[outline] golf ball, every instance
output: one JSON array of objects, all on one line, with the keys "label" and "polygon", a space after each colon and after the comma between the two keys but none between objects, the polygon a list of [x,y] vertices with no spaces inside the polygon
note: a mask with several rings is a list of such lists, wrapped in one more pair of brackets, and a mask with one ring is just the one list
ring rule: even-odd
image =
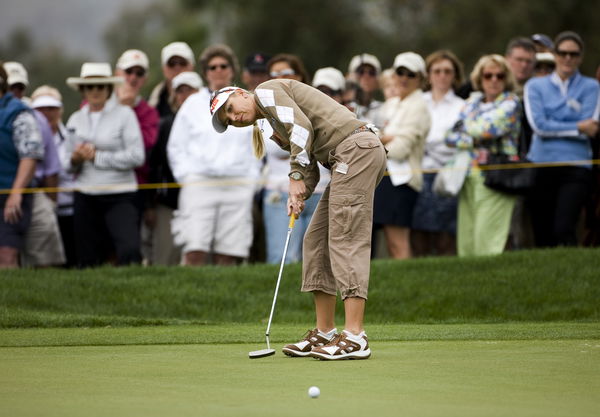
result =
[{"label": "golf ball", "polygon": [[320,394],[320,390],[319,388],[315,386],[311,386],[308,390],[308,395],[312,398],[317,398]]}]

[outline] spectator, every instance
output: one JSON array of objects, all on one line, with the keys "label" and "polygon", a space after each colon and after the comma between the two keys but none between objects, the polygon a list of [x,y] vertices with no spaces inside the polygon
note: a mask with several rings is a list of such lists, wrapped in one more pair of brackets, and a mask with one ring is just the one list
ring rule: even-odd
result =
[{"label": "spectator", "polygon": [[[53,139],[62,165],[66,164],[70,157],[66,152],[67,139],[70,137],[71,133],[67,130],[62,121],[63,109],[62,96],[57,89],[43,84],[32,93],[32,107],[42,113],[47,119],[53,134]],[[66,261],[65,266],[69,267],[73,267],[77,264],[73,218],[73,192],[67,191],[59,191],[57,194],[56,209],[62,244],[65,253]],[[63,188],[72,188],[74,184],[74,176],[61,167],[58,182],[58,187]]]},{"label": "spectator", "polygon": [[[275,140],[265,142],[267,164],[266,168],[267,174],[265,180],[263,203],[263,218],[266,235],[266,259],[268,263],[276,264],[280,262],[284,247],[288,222],[286,211],[287,200],[289,189],[289,178],[290,154],[278,146]],[[303,246],[303,239],[318,203],[330,180],[330,174],[328,170],[319,165],[320,178],[312,195],[305,202],[305,208],[298,218],[289,244],[286,262],[298,262],[302,260]],[[286,54],[278,54],[269,61],[268,68],[271,76],[276,79],[293,79],[304,83],[308,83],[308,75],[304,74],[304,65],[298,56]],[[259,126],[270,135],[272,131],[270,124],[261,119]],[[317,82],[321,83],[318,77]]]},{"label": "spectator", "polygon": [[[145,152],[144,164],[135,169],[138,184],[148,184],[149,166],[149,155],[156,142],[157,138],[159,119],[158,111],[152,107],[141,97],[140,92],[147,79],[149,67],[149,62],[146,54],[141,50],[131,49],[124,52],[117,61],[115,75],[123,77],[126,82],[116,87],[115,93],[120,103],[134,109],[142,134]],[[139,189],[136,193],[136,205],[140,213],[140,226],[143,258],[151,264],[152,246],[152,236],[148,224],[146,208],[148,190]]]},{"label": "spectator", "polygon": [[293,79],[307,84],[310,82],[310,78],[301,59],[296,55],[280,53],[274,56],[268,61],[267,66],[269,73],[271,79]]},{"label": "spectator", "polygon": [[326,67],[317,70],[314,75],[312,85],[332,98],[338,103],[342,103],[342,99],[346,83],[345,79],[342,72],[332,67]]},{"label": "spectator", "polygon": [[[515,93],[522,97],[524,83],[533,76],[535,61],[536,47],[534,43],[531,39],[523,37],[510,39],[506,49],[505,58],[516,82],[515,89]],[[466,100],[474,90],[473,86],[470,80],[458,88],[457,95]]]},{"label": "spectator", "polygon": [[393,65],[397,82],[399,96],[394,98],[395,102],[389,108],[391,117],[380,138],[388,151],[387,168],[389,175],[383,178],[375,191],[374,214],[374,224],[382,226],[390,256],[396,259],[411,258],[410,239],[410,230],[414,207],[418,193],[422,188],[421,162],[426,137],[430,128],[431,120],[421,88],[426,76],[425,63],[421,56],[413,52],[406,52],[396,56]]},{"label": "spectator", "polygon": [[532,145],[528,155],[530,160],[537,163],[557,163],[561,166],[539,168],[537,172],[536,186],[531,198],[532,218],[536,245],[540,247],[551,247],[559,245],[572,246],[577,245],[576,226],[590,187],[592,163],[580,163],[591,159],[592,155],[591,139],[598,133],[599,101],[599,84],[597,80],[581,75],[579,68],[583,58],[584,42],[576,32],[561,32],[555,39],[555,49],[556,71],[548,76],[533,79],[526,85],[525,100],[529,121],[534,132]]},{"label": "spectator", "polygon": [[250,54],[246,57],[242,74],[242,82],[249,91],[253,91],[257,85],[268,80],[269,79],[269,75],[267,67],[267,63],[271,57],[259,52]]},{"label": "spectator", "polygon": [[544,52],[552,52],[554,49],[554,42],[546,34],[537,33],[531,36],[531,40],[534,42],[537,53]]},{"label": "spectator", "polygon": [[23,249],[25,233],[30,224],[32,205],[32,194],[23,194],[22,189],[30,185],[34,175],[37,161],[44,158],[44,149],[41,134],[34,116],[28,107],[8,91],[8,75],[0,61],[0,189],[9,190],[9,194],[0,194],[0,206],[2,213],[0,220],[0,268],[15,268],[19,266],[19,252]]},{"label": "spectator", "polygon": [[114,250],[117,265],[123,265],[141,262],[139,228],[139,214],[134,202],[137,185],[134,169],[144,163],[144,148],[142,136],[136,116],[131,108],[120,104],[112,93],[115,86],[124,81],[122,77],[113,77],[109,63],[87,63],[82,64],[80,76],[67,78],[67,85],[81,92],[86,104],[69,118],[67,127],[74,132],[67,144],[67,153],[71,155],[67,163],[68,171],[76,173],[74,203],[74,219],[79,267],[89,267],[99,265],[107,261]]},{"label": "spectator", "polygon": [[459,120],[446,137],[447,145],[471,151],[472,164],[459,195],[457,246],[459,256],[490,255],[502,253],[506,245],[515,200],[514,196],[493,190],[484,185],[484,175],[478,166],[487,164],[490,152],[502,152],[517,159],[517,142],[521,120],[519,98],[513,91],[516,83],[506,60],[502,56],[494,54],[481,56],[471,74],[471,81],[477,92],[471,95],[459,116]]},{"label": "spectator", "polygon": [[156,108],[161,118],[174,113],[172,102],[172,90],[171,83],[173,78],[181,72],[189,71],[193,71],[195,58],[192,50],[186,42],[172,42],[163,48],[161,52],[161,57],[162,69],[164,80],[154,87],[148,101],[149,105]]},{"label": "spectator", "polygon": [[[173,212],[178,208],[179,188],[172,186],[175,181],[168,159],[167,153],[168,141],[175,115],[170,115],[161,119],[157,143],[152,150],[150,156],[150,165],[149,182],[156,184],[160,183],[165,184],[164,188],[153,189],[149,194],[149,205],[150,209],[147,216],[147,221],[152,231],[152,253],[150,257],[153,265],[175,265],[181,262],[181,250],[173,241],[171,226],[173,218]],[[172,87],[175,95],[174,104],[177,111],[189,96],[198,92],[202,86],[202,81],[196,72],[182,72],[172,79]]]},{"label": "spectator", "polygon": [[432,188],[437,170],[441,169],[455,154],[455,150],[447,146],[445,142],[446,132],[453,127],[464,104],[464,100],[456,96],[453,89],[459,87],[463,81],[463,65],[451,51],[442,50],[433,53],[426,58],[426,66],[430,90],[423,95],[431,115],[431,128],[427,137],[422,165],[423,169],[427,171],[423,177],[424,182],[423,188],[419,194],[414,211],[412,226],[412,242],[415,256],[438,255],[452,255],[456,253],[456,233],[457,199],[453,197],[444,197],[436,195]]},{"label": "spectator", "polygon": [[[55,208],[56,192],[35,192],[33,196],[31,220],[25,236],[25,245],[21,254],[21,266],[35,267],[58,266],[64,264],[65,258]],[[44,146],[44,158],[37,163],[32,186],[39,187],[56,188],[58,184],[58,175],[61,169],[61,165],[48,121],[40,111],[34,110],[33,113],[41,133]],[[31,99],[25,97],[25,92],[29,84],[27,72],[21,63],[15,62],[7,62],[4,67],[7,67],[9,88],[14,96],[24,101],[27,105],[31,105]]]},{"label": "spectator", "polygon": [[226,135],[219,135],[213,130],[210,120],[210,93],[231,84],[239,70],[236,58],[231,49],[224,45],[214,45],[205,49],[200,56],[201,75],[207,87],[188,97],[179,110],[175,118],[167,146],[169,162],[175,178],[182,186],[179,197],[178,210],[174,213],[173,228],[176,243],[182,247],[184,265],[204,265],[212,261],[219,265],[236,265],[248,256],[252,238],[252,203],[259,166],[251,154],[252,128],[230,130]]},{"label": "spectator", "polygon": [[3,63],[3,65],[8,77],[7,84],[8,82],[8,89],[12,94],[15,97],[25,102],[26,106],[30,104],[30,99],[25,96],[25,91],[29,85],[28,74],[24,66],[18,62],[11,61]]},{"label": "spectator", "polygon": [[355,100],[349,107],[353,110],[359,119],[373,123],[376,117],[376,114],[379,108],[383,103],[374,97],[379,89],[378,77],[381,71],[381,65],[378,59],[373,55],[364,53],[355,56],[351,59],[348,70],[348,77],[356,82],[357,86]]},{"label": "spectator", "polygon": [[548,75],[554,72],[556,65],[554,55],[550,52],[536,52],[536,62],[534,70],[534,76],[539,77]]}]

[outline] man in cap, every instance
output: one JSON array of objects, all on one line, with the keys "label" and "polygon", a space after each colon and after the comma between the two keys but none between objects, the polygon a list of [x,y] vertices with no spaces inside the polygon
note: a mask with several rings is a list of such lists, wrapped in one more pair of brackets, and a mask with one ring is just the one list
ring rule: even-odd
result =
[{"label": "man in cap", "polygon": [[37,161],[44,158],[44,147],[38,125],[30,109],[23,103],[9,92],[8,76],[3,66],[0,64],[0,190],[4,191],[0,196],[0,268],[16,268],[19,264],[19,253],[24,245],[24,236],[30,222],[32,198],[30,194],[23,194],[22,189],[29,186],[33,177]]},{"label": "man in cap", "polygon": [[18,62],[10,61],[4,63],[4,68],[7,72],[8,78],[7,82],[9,91],[13,94],[13,96],[21,100],[25,97],[25,91],[29,84],[28,78],[28,74],[24,66]]},{"label": "man in cap", "polygon": [[[152,235],[152,250],[150,259],[153,265],[178,265],[181,257],[181,249],[174,244],[171,228],[171,222],[173,218],[173,213],[178,207],[179,188],[166,187],[150,190],[149,195],[149,210],[146,219]],[[167,146],[175,114],[161,118],[157,142],[150,155],[150,168],[149,179],[151,183],[172,184],[176,182],[171,169],[167,155]],[[203,86],[201,78],[197,73],[189,71],[180,73],[172,79],[172,87],[174,94],[174,104],[176,112],[189,96],[199,91]]]},{"label": "man in cap", "polygon": [[154,88],[149,99],[149,104],[157,109],[161,118],[167,115],[175,113],[170,101],[172,90],[171,83],[174,77],[182,72],[189,71],[193,71],[195,62],[194,53],[188,44],[184,42],[172,42],[163,48],[161,52],[161,61],[164,80]]},{"label": "man in cap", "polygon": [[242,82],[249,91],[253,91],[259,84],[266,81],[270,78],[268,72],[267,63],[271,57],[260,52],[256,52],[247,56],[245,60],[242,75]]},{"label": "man in cap", "polygon": [[[147,56],[143,51],[135,49],[125,50],[119,58],[116,65],[115,75],[124,77],[125,82],[114,89],[121,104],[131,107],[134,111],[140,127],[144,144],[145,156],[144,164],[135,169],[138,184],[148,183],[148,176],[150,168],[148,158],[152,149],[156,144],[159,120],[159,115],[157,110],[149,105],[140,95],[140,91],[146,81],[149,68],[149,61]],[[149,245],[150,233],[147,226],[148,221],[144,221],[141,226],[143,253],[148,258],[151,250],[145,247]],[[137,190],[136,204],[140,214],[140,219],[145,219],[146,205],[145,190]]]}]

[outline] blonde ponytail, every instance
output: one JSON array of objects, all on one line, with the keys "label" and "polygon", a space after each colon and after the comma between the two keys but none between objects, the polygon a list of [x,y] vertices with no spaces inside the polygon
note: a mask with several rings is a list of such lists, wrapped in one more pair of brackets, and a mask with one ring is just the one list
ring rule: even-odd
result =
[{"label": "blonde ponytail", "polygon": [[265,145],[263,137],[260,129],[256,121],[253,126],[252,145],[254,156],[258,159],[262,159],[265,154]]}]

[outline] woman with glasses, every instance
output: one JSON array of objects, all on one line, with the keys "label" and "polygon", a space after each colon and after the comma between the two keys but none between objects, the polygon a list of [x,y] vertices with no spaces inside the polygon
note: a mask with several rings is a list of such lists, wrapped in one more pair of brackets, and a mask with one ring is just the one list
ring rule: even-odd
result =
[{"label": "woman with glasses", "polygon": [[206,86],[188,97],[177,111],[170,134],[167,146],[168,159],[175,179],[182,184],[179,196],[178,209],[174,214],[172,229],[175,243],[182,247],[183,264],[193,266],[209,264],[232,265],[238,264],[248,257],[253,237],[252,202],[257,183],[260,164],[251,156],[251,145],[252,127],[233,130],[219,136],[212,128],[210,120],[210,96],[212,92],[231,84],[239,70],[238,62],[230,47],[223,45],[214,45],[206,48],[199,57],[200,73]]},{"label": "woman with glasses", "polygon": [[463,82],[463,69],[462,64],[452,52],[445,50],[440,50],[429,55],[426,59],[426,66],[428,77],[428,91],[423,95],[432,118],[431,128],[427,136],[422,164],[425,171],[423,188],[419,194],[413,216],[411,239],[415,256],[440,255],[452,255],[456,253],[456,233],[457,199],[453,197],[440,196],[435,194],[432,188],[437,170],[441,169],[454,155],[456,151],[446,145],[445,140],[446,133],[456,122],[464,104],[464,100],[457,96],[454,92]]},{"label": "woman with glasses", "polygon": [[431,120],[421,88],[426,74],[425,63],[421,56],[413,52],[406,52],[396,56],[393,67],[398,96],[386,102],[386,111],[389,116],[389,120],[383,130],[381,140],[388,151],[387,175],[383,179],[375,192],[374,224],[382,227],[390,257],[397,259],[411,258],[410,231],[414,208],[419,191],[421,191],[423,182],[421,168],[425,139],[430,128]]},{"label": "woman with glasses", "polygon": [[472,159],[470,169],[459,194],[457,236],[458,256],[490,255],[502,253],[505,247],[516,197],[492,189],[484,185],[484,174],[479,167],[488,163],[489,154],[501,152],[518,161],[517,145],[521,119],[520,100],[514,92],[516,82],[504,57],[495,54],[482,56],[476,64],[470,76],[475,92],[471,94],[459,116],[458,121],[446,136],[446,142],[449,146],[470,151]]},{"label": "woman with glasses", "polygon": [[556,68],[552,74],[530,80],[526,85],[524,97],[527,117],[534,133],[531,147],[528,156],[531,161],[541,163],[556,163],[556,166],[538,168],[535,187],[530,199],[531,213],[536,245],[542,247],[551,247],[559,245],[573,246],[577,245],[576,226],[590,188],[592,151],[591,140],[598,133],[598,121],[600,109],[598,80],[581,75],[579,68],[583,58],[584,44],[580,36],[574,32],[562,32],[556,38],[554,44],[554,53]]},{"label": "woman with glasses", "polygon": [[130,107],[119,104],[113,93],[115,86],[124,82],[122,77],[113,77],[109,63],[84,63],[79,77],[69,77],[66,84],[80,92],[86,104],[68,119],[67,128],[70,132],[64,152],[71,157],[65,162],[68,171],[75,173],[74,224],[78,263],[82,268],[104,264],[114,254],[118,265],[140,263],[139,214],[134,202],[137,183],[134,169],[144,163],[144,148],[140,128],[134,112]]},{"label": "woman with glasses", "polygon": [[381,107],[383,103],[376,99],[376,94],[380,87],[378,78],[381,72],[381,66],[380,62],[376,56],[367,53],[363,53],[353,57],[349,63],[348,72],[348,79],[354,81],[354,97],[345,99],[345,104],[356,114],[359,119],[372,123],[376,122]]},{"label": "woman with glasses", "polygon": [[[275,141],[266,141],[266,171],[263,198],[263,220],[265,229],[266,247],[266,262],[274,264],[280,263],[285,243],[288,220],[286,213],[287,198],[289,190],[289,174],[290,157],[289,153],[279,147]],[[295,224],[295,230],[291,237],[286,259],[286,263],[298,262],[302,260],[302,249],[304,236],[317,205],[330,179],[329,171],[319,165],[320,179],[311,197],[305,201],[305,207]],[[309,78],[302,61],[298,56],[289,54],[277,54],[266,64],[271,78],[276,79],[292,79],[307,84]],[[272,131],[269,123],[264,120],[258,120],[258,127],[270,136]]]}]

